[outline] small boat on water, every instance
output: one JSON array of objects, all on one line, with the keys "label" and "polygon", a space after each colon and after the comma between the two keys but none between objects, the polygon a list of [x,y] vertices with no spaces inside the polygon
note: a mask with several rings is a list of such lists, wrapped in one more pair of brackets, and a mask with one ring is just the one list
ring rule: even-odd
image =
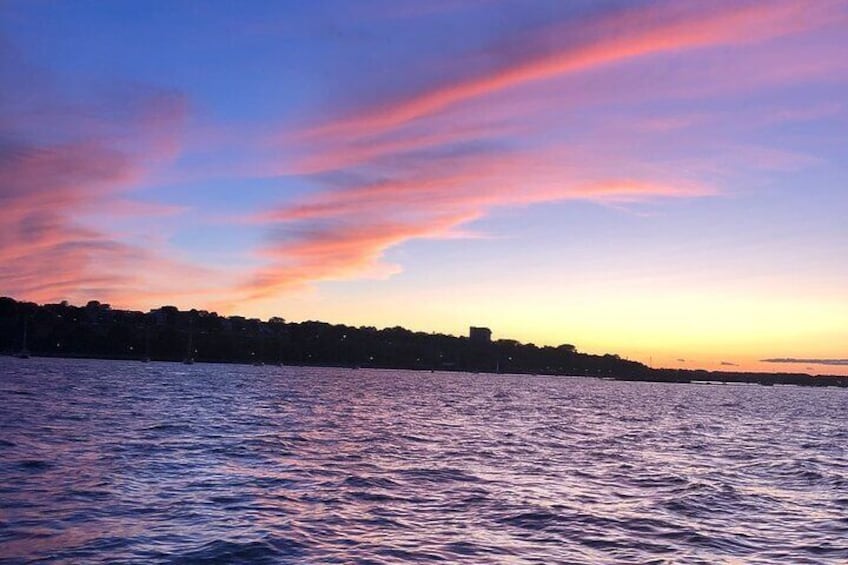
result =
[{"label": "small boat on water", "polygon": [[145,363],[149,363],[151,361],[150,350],[150,328],[148,324],[145,328],[145,353],[143,358],[142,356],[141,362]]},{"label": "small boat on water", "polygon": [[26,359],[30,358],[30,353],[27,346],[28,323],[28,319],[24,317],[24,323],[22,341],[22,346],[20,351],[15,354],[15,357],[22,359]]},{"label": "small boat on water", "polygon": [[194,364],[194,356],[192,355],[196,352],[193,349],[193,332],[189,329],[188,338],[186,351],[186,355],[182,363],[186,365],[190,365]]}]

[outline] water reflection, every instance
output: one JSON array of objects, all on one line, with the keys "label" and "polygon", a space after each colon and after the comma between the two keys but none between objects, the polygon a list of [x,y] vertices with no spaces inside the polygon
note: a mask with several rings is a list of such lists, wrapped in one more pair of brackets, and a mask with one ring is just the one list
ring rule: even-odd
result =
[{"label": "water reflection", "polygon": [[439,559],[454,563],[644,563],[648,562],[761,563],[784,562],[841,563],[848,559],[848,464],[844,420],[848,391],[804,388],[710,387],[555,378],[325,369],[2,359],[0,433],[0,558],[76,562],[189,561],[313,563],[340,562],[404,563]]}]

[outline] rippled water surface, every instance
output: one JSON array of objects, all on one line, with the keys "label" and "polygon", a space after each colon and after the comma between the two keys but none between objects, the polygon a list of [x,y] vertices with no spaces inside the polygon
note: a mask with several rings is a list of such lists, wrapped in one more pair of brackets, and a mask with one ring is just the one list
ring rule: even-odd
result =
[{"label": "rippled water surface", "polygon": [[848,563],[848,390],[612,382],[593,379],[387,371],[88,361],[0,359],[0,562],[409,563]]}]

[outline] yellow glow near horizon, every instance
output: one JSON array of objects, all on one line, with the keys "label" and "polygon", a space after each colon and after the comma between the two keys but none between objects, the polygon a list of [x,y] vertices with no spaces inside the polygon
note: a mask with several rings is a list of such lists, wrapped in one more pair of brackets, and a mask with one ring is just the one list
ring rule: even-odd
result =
[{"label": "yellow glow near horizon", "polygon": [[[363,292],[353,297],[349,293],[336,295],[324,289],[285,304],[286,317],[292,320],[315,319],[354,325],[400,326],[419,331],[434,331],[464,336],[471,324],[491,327],[494,339],[508,338],[539,345],[574,344],[581,352],[614,354],[658,366],[736,370],[774,370],[810,372],[806,365],[772,365],[759,363],[759,359],[775,357],[833,358],[848,339],[848,300],[835,295],[801,296],[777,292],[755,292],[741,287],[720,292],[707,288],[669,288],[646,284],[634,291],[633,283],[572,285],[563,289],[538,284],[515,285],[506,290],[504,286],[471,284],[443,290],[412,291],[386,288],[386,292]],[[815,366],[817,373],[838,373],[844,370],[836,366]]]}]

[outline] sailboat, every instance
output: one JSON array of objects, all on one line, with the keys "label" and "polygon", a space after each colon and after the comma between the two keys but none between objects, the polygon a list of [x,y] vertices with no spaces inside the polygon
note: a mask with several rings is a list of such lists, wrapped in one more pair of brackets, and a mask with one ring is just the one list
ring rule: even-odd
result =
[{"label": "sailboat", "polygon": [[264,366],[263,357],[264,359],[264,346],[261,335],[257,330],[256,338],[258,342],[259,355],[257,357],[256,352],[251,352],[251,356],[253,357],[253,366]]},{"label": "sailboat", "polygon": [[150,354],[150,344],[149,325],[145,327],[145,354],[143,358],[142,357],[142,362],[147,363],[151,361]]},{"label": "sailboat", "polygon": [[[278,335],[278,347],[277,354],[278,356],[277,361],[275,364],[276,366],[281,367],[285,366],[283,359],[284,359],[284,341],[282,335],[283,335],[281,331]],[[284,328],[282,331],[285,331]]]},{"label": "sailboat", "polygon": [[24,324],[22,342],[22,348],[15,356],[21,359],[27,359],[30,357],[30,353],[27,347],[27,340],[28,320],[26,317],[24,320]]},{"label": "sailboat", "polygon": [[192,343],[193,333],[190,329],[188,336],[188,339],[186,355],[182,363],[188,365],[194,364],[193,352]]}]

